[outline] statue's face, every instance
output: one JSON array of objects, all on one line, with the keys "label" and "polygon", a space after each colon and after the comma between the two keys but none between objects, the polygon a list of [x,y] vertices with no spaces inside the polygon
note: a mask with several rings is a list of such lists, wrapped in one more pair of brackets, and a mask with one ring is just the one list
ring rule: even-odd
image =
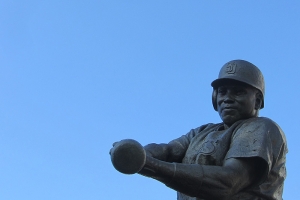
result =
[{"label": "statue's face", "polygon": [[226,125],[230,126],[237,121],[243,119],[247,119],[253,117],[257,115],[258,106],[256,106],[257,95],[257,90],[256,90],[250,86],[243,84],[239,84],[232,82],[234,83],[227,83],[223,85],[218,87],[217,92],[218,92],[217,97],[217,106],[218,112],[222,120]]}]

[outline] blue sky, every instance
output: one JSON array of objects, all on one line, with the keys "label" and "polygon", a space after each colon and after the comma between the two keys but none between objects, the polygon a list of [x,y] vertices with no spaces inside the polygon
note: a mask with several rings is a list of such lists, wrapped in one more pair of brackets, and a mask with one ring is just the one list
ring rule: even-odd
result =
[{"label": "blue sky", "polygon": [[222,65],[232,59],[245,59],[257,65],[265,76],[266,85],[265,108],[259,113],[276,121],[286,133],[289,151],[287,159],[288,176],[285,183],[284,200],[300,199],[298,187],[299,173],[299,143],[300,137],[297,132],[300,122],[298,117],[299,79],[300,25],[300,3],[296,1],[207,1],[196,0],[188,1],[114,1],[75,1],[0,0],[0,184],[0,199],[13,200],[52,200],[149,199],[176,199],[176,193],[159,182],[137,175],[124,175],[116,171],[111,164],[108,152],[113,142],[128,138],[136,139],[142,144],[167,142],[186,133],[191,129],[209,122],[220,122],[219,116],[213,109],[211,102],[211,82],[216,78]]}]

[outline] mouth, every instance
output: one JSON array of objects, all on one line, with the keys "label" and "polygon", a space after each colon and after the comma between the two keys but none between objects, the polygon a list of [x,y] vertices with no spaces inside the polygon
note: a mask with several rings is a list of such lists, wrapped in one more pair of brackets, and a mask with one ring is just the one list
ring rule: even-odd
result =
[{"label": "mouth", "polygon": [[221,109],[223,110],[221,111],[232,111],[237,109],[234,107],[225,107]]}]

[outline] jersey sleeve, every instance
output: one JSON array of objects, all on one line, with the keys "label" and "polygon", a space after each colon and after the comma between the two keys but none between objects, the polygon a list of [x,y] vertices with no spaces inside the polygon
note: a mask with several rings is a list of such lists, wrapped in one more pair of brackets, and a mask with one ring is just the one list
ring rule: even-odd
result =
[{"label": "jersey sleeve", "polygon": [[231,144],[225,159],[234,158],[241,158],[258,157],[262,159],[266,162],[268,166],[267,173],[269,173],[275,160],[278,156],[277,153],[284,143],[281,129],[280,129],[276,123],[271,120],[267,118],[254,118],[247,120],[238,127],[233,134],[231,140]]}]

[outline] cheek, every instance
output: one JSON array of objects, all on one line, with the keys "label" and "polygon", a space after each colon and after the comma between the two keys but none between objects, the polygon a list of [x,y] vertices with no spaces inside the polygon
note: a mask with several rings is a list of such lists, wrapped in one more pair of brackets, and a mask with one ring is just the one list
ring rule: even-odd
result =
[{"label": "cheek", "polygon": [[252,112],[255,108],[255,99],[251,98],[252,97],[248,97],[250,98],[244,101],[242,101],[241,106],[242,111],[241,109],[241,111],[244,113],[248,113]]},{"label": "cheek", "polygon": [[216,101],[218,108],[220,104],[221,106],[221,104],[223,100],[223,98],[218,95],[216,98]]}]

